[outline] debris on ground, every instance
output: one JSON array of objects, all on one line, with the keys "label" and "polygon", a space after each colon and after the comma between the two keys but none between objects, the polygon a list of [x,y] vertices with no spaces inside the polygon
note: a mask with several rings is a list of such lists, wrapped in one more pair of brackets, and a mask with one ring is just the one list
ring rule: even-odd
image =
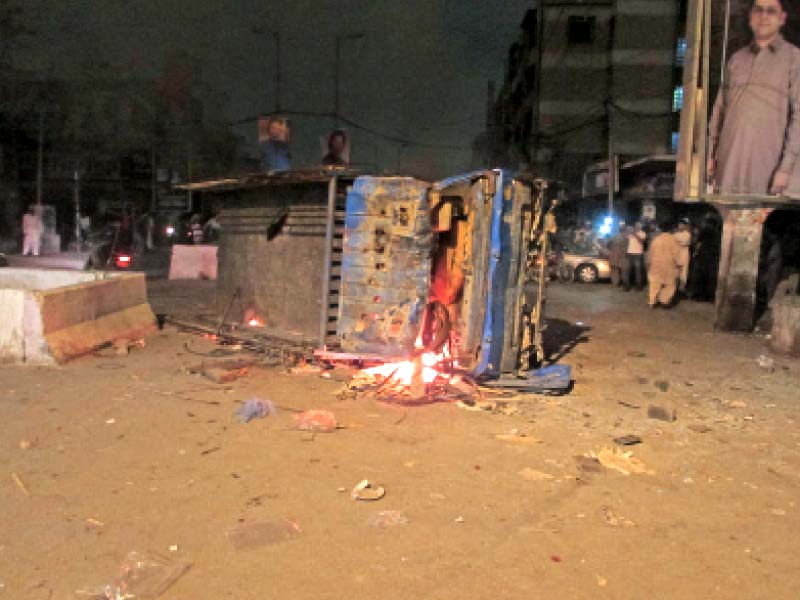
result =
[{"label": "debris on ground", "polygon": [[15,471],[11,475],[12,479],[17,486],[22,492],[26,496],[31,496],[30,492],[27,487],[24,483],[19,475]]},{"label": "debris on ground", "polygon": [[705,424],[699,423],[701,424],[688,424],[687,428],[697,433],[706,433],[712,431],[712,428]]},{"label": "debris on ground", "polygon": [[496,434],[495,437],[498,440],[512,443],[525,445],[542,443],[542,440],[528,435],[516,429],[512,429],[508,433],[502,434]]},{"label": "debris on ground", "polygon": [[655,381],[654,383],[655,387],[659,389],[662,392],[667,392],[669,388],[669,383],[670,382],[661,380],[659,381]]},{"label": "debris on ground", "polygon": [[328,433],[335,431],[338,427],[338,423],[335,416],[331,411],[313,409],[307,410],[298,415],[294,415],[295,423],[295,428],[302,431],[306,431]]},{"label": "debris on ground", "polygon": [[385,487],[378,485],[374,485],[366,479],[364,479],[353,488],[351,492],[351,497],[353,500],[366,501],[375,501],[380,499],[385,496]]},{"label": "debris on ground", "polygon": [[669,422],[673,422],[677,420],[676,410],[674,408],[670,408],[658,405],[648,405],[647,414],[648,418]]},{"label": "debris on ground", "polygon": [[627,408],[637,409],[641,408],[641,405],[628,402],[621,400],[617,400],[618,404]]},{"label": "debris on ground", "polygon": [[270,415],[276,414],[277,410],[272,401],[256,397],[247,400],[241,404],[235,413],[239,418],[242,423],[247,423],[256,418],[263,418]]},{"label": "debris on ground", "polygon": [[288,371],[290,374],[299,375],[317,375],[321,374],[324,370],[324,368],[318,365],[308,363],[304,363],[289,368]]},{"label": "debris on ground", "polygon": [[92,590],[77,590],[77,595],[94,600],[134,600],[157,599],[163,594],[179,579],[190,570],[192,563],[154,553],[142,553],[135,551],[131,551],[120,566],[118,577],[111,583]]},{"label": "debris on ground", "polygon": [[775,362],[772,358],[762,354],[756,360],[758,367],[770,373],[775,372]]},{"label": "debris on ground", "polygon": [[545,473],[529,467],[525,467],[518,472],[518,475],[524,479],[530,481],[541,481],[552,480],[553,476],[547,473]]},{"label": "debris on ground", "polygon": [[458,399],[456,406],[467,411],[480,412],[482,411],[491,412],[497,409],[497,403],[493,401],[482,401],[466,402]]},{"label": "debris on ground", "polygon": [[654,471],[647,468],[644,463],[634,456],[630,450],[626,452],[621,450],[608,448],[603,448],[598,453],[591,452],[587,455],[591,458],[596,458],[601,465],[607,468],[615,470],[625,475],[636,474],[642,474],[655,475]]},{"label": "debris on ground", "polygon": [[255,359],[250,359],[243,358],[236,359],[209,361],[205,361],[194,367],[189,368],[189,372],[203,375],[205,377],[216,383],[230,383],[238,379],[247,375],[255,363]]},{"label": "debris on ground", "polygon": [[630,434],[628,435],[620,436],[613,439],[616,444],[623,446],[627,446],[639,444],[643,441],[639,436]]},{"label": "debris on ground", "polygon": [[288,541],[300,535],[302,530],[298,523],[287,519],[282,520],[266,521],[239,524],[226,531],[226,536],[235,550],[250,550],[268,545],[272,545]]},{"label": "debris on ground", "polygon": [[623,527],[628,528],[636,526],[636,523],[626,518],[624,518],[618,515],[608,506],[601,507],[601,512],[605,521],[609,526],[616,527]]},{"label": "debris on ground", "polygon": [[368,520],[368,524],[373,527],[384,528],[407,524],[409,520],[401,511],[393,510],[388,510],[386,511],[381,511],[375,514]]},{"label": "debris on ground", "polygon": [[595,457],[583,455],[575,456],[576,465],[578,473],[577,480],[584,483],[588,483],[593,475],[599,474],[602,470],[602,466],[597,458]]},{"label": "debris on ground", "polygon": [[144,339],[133,340],[127,339],[117,339],[112,342],[112,346],[116,354],[122,356],[129,355],[131,348],[144,348],[146,344]]}]

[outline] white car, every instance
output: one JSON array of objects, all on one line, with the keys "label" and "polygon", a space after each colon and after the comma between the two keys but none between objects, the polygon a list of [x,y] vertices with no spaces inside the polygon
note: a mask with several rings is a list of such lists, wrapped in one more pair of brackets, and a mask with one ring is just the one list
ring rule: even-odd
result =
[{"label": "white car", "polygon": [[610,268],[608,258],[602,256],[568,252],[563,252],[559,262],[559,269],[558,273],[560,281],[578,281],[584,283],[595,283],[602,280],[610,280]]}]

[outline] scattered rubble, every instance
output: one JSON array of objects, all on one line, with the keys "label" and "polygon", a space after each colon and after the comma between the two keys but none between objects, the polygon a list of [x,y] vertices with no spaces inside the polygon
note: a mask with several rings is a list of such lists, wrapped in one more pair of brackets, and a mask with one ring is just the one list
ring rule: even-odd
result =
[{"label": "scattered rubble", "polygon": [[395,510],[388,510],[386,511],[381,511],[375,514],[368,520],[368,524],[373,527],[384,528],[407,524],[409,520],[402,512]]},{"label": "scattered rubble", "polygon": [[648,418],[669,422],[675,422],[677,419],[676,409],[652,404],[648,406],[647,413]]},{"label": "scattered rubble", "polygon": [[648,469],[642,461],[635,457],[631,451],[622,451],[617,449],[603,448],[598,453],[591,452],[587,455],[591,458],[596,458],[602,466],[618,471],[624,475],[637,474],[643,474],[654,475],[655,471]]},{"label": "scattered rubble", "polygon": [[616,444],[623,446],[627,446],[640,444],[642,441],[641,437],[634,435],[629,434],[629,435],[620,436],[613,439]]},{"label": "scattered rubble", "polygon": [[529,467],[525,467],[518,472],[519,476],[528,481],[542,481],[551,480],[554,478],[552,475],[537,470]]},{"label": "scattered rubble", "polygon": [[326,433],[334,432],[338,427],[338,423],[334,414],[331,411],[311,409],[303,412],[293,417],[295,421],[295,428],[302,431],[306,431]]},{"label": "scattered rubble", "polygon": [[384,497],[386,492],[384,487],[379,485],[374,485],[366,479],[364,479],[353,488],[351,492],[351,497],[353,500],[364,501],[375,501]]},{"label": "scattered rubble", "polygon": [[286,519],[282,520],[266,521],[239,524],[226,531],[226,536],[235,550],[250,550],[268,545],[272,545],[288,541],[302,534],[302,529],[296,522]]},{"label": "scattered rubble", "polygon": [[169,557],[154,553],[145,554],[133,550],[127,556],[120,566],[119,574],[113,582],[94,589],[76,591],[77,596],[87,597],[92,600],[156,599],[166,592],[173,584],[190,570],[192,563],[177,558],[173,560]]}]

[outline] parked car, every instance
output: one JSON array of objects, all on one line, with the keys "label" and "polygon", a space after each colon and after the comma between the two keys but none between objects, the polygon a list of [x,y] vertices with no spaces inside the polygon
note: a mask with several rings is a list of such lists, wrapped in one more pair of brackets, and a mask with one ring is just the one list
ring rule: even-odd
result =
[{"label": "parked car", "polygon": [[560,254],[560,258],[558,270],[558,276],[561,281],[577,281],[583,283],[595,283],[602,280],[610,280],[610,268],[608,258],[604,256],[565,251]]}]

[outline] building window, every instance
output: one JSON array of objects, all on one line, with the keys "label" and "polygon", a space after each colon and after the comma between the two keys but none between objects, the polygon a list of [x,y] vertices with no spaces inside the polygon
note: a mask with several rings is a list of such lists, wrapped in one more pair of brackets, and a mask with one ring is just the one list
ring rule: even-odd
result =
[{"label": "building window", "polygon": [[683,104],[683,86],[676,86],[673,91],[672,110],[675,112],[682,110]]},{"label": "building window", "polygon": [[675,130],[671,135],[671,150],[672,154],[677,154],[678,150],[680,134]]},{"label": "building window", "polygon": [[595,17],[569,16],[567,26],[567,33],[568,43],[573,44],[590,44],[594,42]]},{"label": "building window", "polygon": [[678,38],[676,48],[675,62],[676,66],[680,67],[684,67],[687,48],[687,38]]}]

